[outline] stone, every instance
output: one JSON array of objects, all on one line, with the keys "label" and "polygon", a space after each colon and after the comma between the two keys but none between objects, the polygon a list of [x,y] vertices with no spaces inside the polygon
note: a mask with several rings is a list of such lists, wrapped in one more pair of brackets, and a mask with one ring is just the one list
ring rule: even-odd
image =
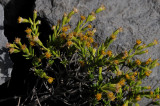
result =
[{"label": "stone", "polygon": [[3,25],[4,17],[4,10],[1,4],[0,6],[0,17],[1,15],[0,20],[0,85],[4,83],[10,79],[12,70],[12,66],[13,64],[10,58],[8,53],[8,49],[6,48],[6,44],[8,41],[6,37],[4,35],[4,23]]}]

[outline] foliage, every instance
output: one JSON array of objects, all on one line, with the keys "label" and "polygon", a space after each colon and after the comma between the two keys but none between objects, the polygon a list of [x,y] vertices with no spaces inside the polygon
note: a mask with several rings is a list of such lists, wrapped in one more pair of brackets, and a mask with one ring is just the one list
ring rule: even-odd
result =
[{"label": "foliage", "polygon": [[[44,81],[46,88],[50,94],[52,98],[56,100],[60,100],[67,104],[75,104],[80,105],[84,104],[97,105],[121,105],[126,106],[134,104],[137,106],[139,106],[138,102],[144,97],[149,98],[155,100],[159,99],[159,87],[153,91],[148,91],[152,88],[149,86],[141,86],[142,80],[147,77],[153,72],[150,70],[159,65],[158,63],[158,59],[153,60],[150,58],[146,61],[143,62],[139,59],[134,60],[134,56],[143,54],[148,52],[147,48],[153,46],[157,44],[157,39],[146,45],[142,44],[141,40],[136,40],[136,44],[134,45],[133,49],[123,51],[119,54],[115,54],[110,50],[108,48],[112,42],[116,40],[118,33],[122,33],[122,28],[119,28],[111,34],[111,36],[107,37],[103,43],[99,44],[94,40],[94,36],[96,31],[89,22],[96,20],[96,14],[106,9],[103,4],[101,7],[87,16],[81,16],[75,28],[71,28],[69,24],[71,17],[79,11],[75,8],[68,14],[64,13],[62,20],[57,22],[57,25],[52,26],[53,33],[49,38],[46,44],[44,45],[39,38],[40,34],[38,26],[41,24],[41,20],[37,20],[37,13],[35,10],[33,16],[33,21],[31,18],[27,19],[21,17],[17,18],[19,23],[26,23],[31,25],[31,27],[25,30],[28,41],[28,45],[22,44],[20,38],[16,38],[12,44],[10,43],[7,44],[10,54],[15,53],[22,52],[24,57],[27,59],[31,59],[33,67],[31,68],[34,74],[45,80]],[[47,85],[46,80],[48,83]]]}]

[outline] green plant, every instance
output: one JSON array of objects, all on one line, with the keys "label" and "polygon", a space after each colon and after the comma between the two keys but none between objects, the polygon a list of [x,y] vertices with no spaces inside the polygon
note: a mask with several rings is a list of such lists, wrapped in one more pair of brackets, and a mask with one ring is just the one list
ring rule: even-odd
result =
[{"label": "green plant", "polygon": [[[116,40],[118,33],[122,32],[122,28],[118,28],[112,35],[106,38],[105,42],[100,44],[96,43],[94,39],[94,35],[96,31],[89,22],[96,20],[96,14],[106,9],[103,4],[101,7],[87,16],[81,16],[78,22],[76,27],[71,29],[69,23],[72,16],[79,11],[75,8],[68,14],[65,12],[61,22],[59,21],[52,27],[53,33],[49,38],[46,44],[43,44],[39,38],[40,35],[38,25],[41,24],[41,20],[37,20],[37,13],[38,12],[34,11],[33,18],[25,19],[21,17],[17,18],[19,23],[28,23],[32,26],[24,31],[28,34],[26,36],[28,39],[28,45],[22,44],[20,38],[16,38],[12,44],[8,42],[7,46],[11,54],[14,53],[23,52],[23,56],[27,59],[32,59],[32,69],[33,73],[43,79],[46,79],[48,82],[46,89],[51,89],[52,95],[55,99],[59,95],[59,100],[64,100],[65,103],[72,104],[77,103],[78,105],[87,103],[91,105],[121,105],[126,106],[134,104],[139,105],[137,102],[141,100],[141,98],[145,97],[155,99],[153,100],[159,99],[159,87],[154,91],[148,91],[152,88],[149,86],[141,86],[142,80],[150,75],[154,67],[158,66],[158,59],[153,60],[150,58],[146,61],[142,62],[140,59],[135,60],[132,58],[136,55],[140,55],[148,52],[147,48],[155,45],[159,42],[156,40],[146,45],[142,44],[141,40],[137,40],[136,43],[132,49],[124,51],[118,54],[114,54],[108,48],[112,42]],[[81,99],[71,100],[72,95],[77,95]],[[36,48],[38,51],[34,52]],[[87,97],[86,95],[87,91],[88,93]],[[64,95],[69,95],[68,97]]]}]

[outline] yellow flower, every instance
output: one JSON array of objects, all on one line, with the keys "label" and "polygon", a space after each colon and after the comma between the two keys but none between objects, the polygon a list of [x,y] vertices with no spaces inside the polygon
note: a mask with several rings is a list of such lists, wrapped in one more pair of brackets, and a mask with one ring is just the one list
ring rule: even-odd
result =
[{"label": "yellow flower", "polygon": [[106,55],[106,53],[103,49],[101,52],[102,55]]},{"label": "yellow flower", "polygon": [[114,64],[118,65],[119,63],[119,61],[118,60],[114,60]]},{"label": "yellow flower", "polygon": [[153,91],[150,91],[150,95],[153,95],[154,94]]},{"label": "yellow flower", "polygon": [[153,42],[154,45],[157,45],[158,43],[159,42],[155,39]]},{"label": "yellow flower", "polygon": [[107,95],[108,99],[112,101],[114,101],[115,97],[113,93],[114,92],[108,92]]},{"label": "yellow flower", "polygon": [[147,86],[147,89],[151,89],[151,86]]},{"label": "yellow flower", "polygon": [[135,81],[133,80],[135,80],[135,76],[133,74],[131,77],[130,75],[131,80]]},{"label": "yellow flower", "polygon": [[10,48],[9,50],[10,54],[14,53],[15,48],[14,50],[14,48]]},{"label": "yellow flower", "polygon": [[90,24],[86,27],[91,28],[92,28],[92,25]]},{"label": "yellow flower", "polygon": [[102,93],[98,93],[94,96],[96,96],[96,98],[98,101],[101,100],[102,96]]},{"label": "yellow flower", "polygon": [[18,23],[22,23],[23,22],[23,18],[19,16],[18,19]]},{"label": "yellow flower", "polygon": [[66,34],[64,33],[63,33],[59,36],[64,39],[66,38]]},{"label": "yellow flower", "polygon": [[116,74],[118,76],[122,75],[122,71],[118,70]]},{"label": "yellow flower", "polygon": [[133,75],[136,76],[137,76],[138,72],[136,70],[136,73],[135,71]]},{"label": "yellow flower", "polygon": [[138,65],[141,65],[141,61],[138,59],[134,62]]},{"label": "yellow flower", "polygon": [[93,31],[87,31],[87,35],[89,36],[93,36],[94,35]]},{"label": "yellow flower", "polygon": [[62,31],[65,32],[69,31],[67,30],[70,29],[70,28],[69,24],[68,26],[62,27]]},{"label": "yellow flower", "polygon": [[159,99],[160,97],[159,95],[156,95],[156,98]]},{"label": "yellow flower", "polygon": [[125,81],[127,80],[123,79],[119,81],[119,83],[122,87],[123,86],[125,85]]},{"label": "yellow flower", "polygon": [[53,82],[54,78],[50,77],[48,79],[48,83],[51,84]]},{"label": "yellow flower", "polygon": [[146,62],[145,64],[147,65],[152,62],[152,59],[150,57]]},{"label": "yellow flower", "polygon": [[57,27],[53,25],[51,29],[53,30]]},{"label": "yellow flower", "polygon": [[88,42],[86,42],[86,46],[89,47],[90,47],[90,43]]},{"label": "yellow flower", "polygon": [[136,40],[136,44],[139,45],[141,44],[141,40]]},{"label": "yellow flower", "polygon": [[68,41],[67,44],[67,46],[69,46],[73,44],[73,42],[72,41]]},{"label": "yellow flower", "polygon": [[125,75],[126,79],[130,79],[130,76],[127,74]]},{"label": "yellow flower", "polygon": [[88,41],[89,43],[93,43],[94,41],[95,40],[91,37],[88,37]]},{"label": "yellow flower", "polygon": [[76,13],[78,13],[78,9],[76,8],[75,8],[72,10]]},{"label": "yellow flower", "polygon": [[28,34],[29,34],[33,31],[29,28],[28,28],[24,31]]},{"label": "yellow flower", "polygon": [[25,44],[24,43],[21,47],[22,50],[25,50],[27,48]]},{"label": "yellow flower", "polygon": [[118,30],[120,31],[118,32],[122,32],[123,30],[123,28],[121,26]]},{"label": "yellow flower", "polygon": [[16,44],[19,44],[21,39],[19,38],[15,38],[15,40],[14,40]]},{"label": "yellow flower", "polygon": [[145,75],[148,76],[153,72],[149,70],[145,72]]},{"label": "yellow flower", "polygon": [[86,20],[85,16],[81,16],[81,20]]},{"label": "yellow flower", "polygon": [[128,56],[128,53],[126,49],[123,54],[124,56],[121,58],[124,59]]},{"label": "yellow flower", "polygon": [[87,36],[83,36],[83,40],[87,40],[89,38]]},{"label": "yellow flower", "polygon": [[50,52],[46,52],[45,55],[45,56],[48,60],[51,56],[51,53]]},{"label": "yellow flower", "polygon": [[32,37],[29,33],[28,35],[27,33],[26,38],[31,39],[32,39]]},{"label": "yellow flower", "polygon": [[30,40],[30,45],[33,46],[35,46],[35,42],[31,41]]},{"label": "yellow flower", "polygon": [[110,57],[112,56],[112,51],[109,50],[105,53]]},{"label": "yellow flower", "polygon": [[116,85],[116,92],[118,93],[120,88],[122,87],[118,82]]},{"label": "yellow flower", "polygon": [[117,36],[113,34],[111,35],[111,39],[115,40]]},{"label": "yellow flower", "polygon": [[139,94],[136,98],[137,101],[140,101],[141,99],[140,95]]},{"label": "yellow flower", "polygon": [[73,33],[69,33],[68,37],[66,38],[71,39],[72,39],[73,35]]}]

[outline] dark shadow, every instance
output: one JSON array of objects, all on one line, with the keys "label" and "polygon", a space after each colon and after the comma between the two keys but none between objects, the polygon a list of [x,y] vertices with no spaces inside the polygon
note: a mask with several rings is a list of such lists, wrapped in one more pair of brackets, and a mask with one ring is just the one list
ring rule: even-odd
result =
[{"label": "dark shadow", "polygon": [[[4,76],[4,78],[2,77],[6,82],[10,77],[9,73],[10,75],[9,69],[11,69],[13,64],[11,61],[11,60],[8,54],[8,49],[3,47],[0,49],[0,57],[1,55],[0,60],[0,66],[1,74],[5,75]],[[2,54],[3,56],[5,58],[2,58]]]},{"label": "dark shadow", "polygon": [[4,28],[4,26],[0,26],[0,30],[3,30]]}]

